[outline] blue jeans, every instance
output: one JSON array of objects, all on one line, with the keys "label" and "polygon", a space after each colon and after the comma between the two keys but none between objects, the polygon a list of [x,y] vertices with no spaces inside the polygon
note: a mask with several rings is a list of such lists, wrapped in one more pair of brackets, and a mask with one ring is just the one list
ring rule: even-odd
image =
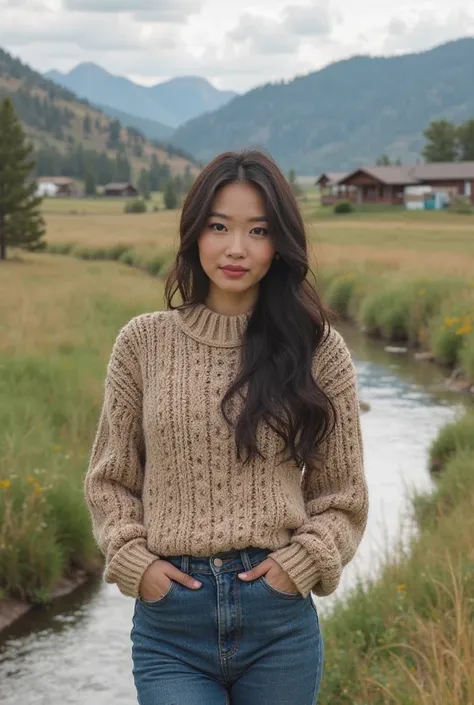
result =
[{"label": "blue jeans", "polygon": [[156,601],[136,600],[131,634],[132,644],[133,675],[140,705],[315,705],[321,681],[323,660],[323,642],[316,609],[310,595],[306,599],[300,594],[282,592],[274,587],[263,577],[250,582],[241,581],[236,574],[257,566],[270,552],[269,548],[251,548],[219,553],[207,557],[173,556],[164,559],[202,582],[202,587],[193,590],[173,581],[165,594]]}]

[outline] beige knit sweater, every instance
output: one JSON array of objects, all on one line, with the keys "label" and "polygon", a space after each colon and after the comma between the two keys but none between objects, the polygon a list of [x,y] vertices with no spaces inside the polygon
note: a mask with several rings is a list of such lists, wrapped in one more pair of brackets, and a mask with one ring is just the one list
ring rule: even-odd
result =
[{"label": "beige knit sweater", "polygon": [[188,310],[146,313],[133,318],[118,334],[107,369],[104,402],[85,480],[85,495],[91,513],[94,536],[106,559],[104,580],[117,584],[123,594],[137,597],[143,572],[156,558],[180,554],[205,555],[252,546],[270,548],[270,556],[285,570],[302,594],[328,595],[337,587],[343,566],[352,559],[366,526],[368,499],[364,473],[356,379],[350,354],[341,336],[334,329],[315,355],[314,374],[319,384],[332,399],[337,416],[334,432],[320,446],[320,463],[312,473],[302,473],[293,461],[278,465],[284,442],[267,426],[258,427],[257,439],[266,461],[258,458],[246,465],[237,460],[233,433],[222,416],[219,405],[225,391],[238,370],[242,336],[250,314],[224,316],[200,304]]}]

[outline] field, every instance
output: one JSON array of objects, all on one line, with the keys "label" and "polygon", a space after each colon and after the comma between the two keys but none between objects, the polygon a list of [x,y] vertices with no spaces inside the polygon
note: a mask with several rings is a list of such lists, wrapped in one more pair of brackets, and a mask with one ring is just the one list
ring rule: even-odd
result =
[{"label": "field", "polygon": [[[307,226],[313,264],[323,267],[345,263],[374,262],[386,267],[426,272],[470,275],[474,270],[474,216],[429,212],[408,212],[404,210],[394,210],[334,216],[331,210],[320,208],[314,191],[308,191],[301,203]],[[176,246],[179,217],[179,211],[163,211],[161,199],[156,198],[149,204],[149,213],[123,216],[124,201],[120,199],[48,199],[43,203],[48,232],[48,242],[52,244],[65,243],[101,247],[123,242],[134,247],[157,248],[167,250]],[[153,213],[154,205],[161,209]]]},{"label": "field", "polygon": [[[11,251],[11,259],[1,264],[0,337],[0,598],[13,596],[40,603],[47,601],[58,580],[78,569],[91,570],[97,557],[82,493],[82,483],[102,399],[105,368],[117,330],[135,314],[162,308],[164,263],[157,276],[119,261],[104,261],[117,245],[132,247],[138,264],[172,254],[176,246],[179,212],[161,211],[125,216],[121,201],[51,199],[44,204],[49,246],[75,245],[68,255]],[[420,531],[410,553],[390,557],[380,582],[357,589],[346,605],[340,605],[324,625],[327,663],[320,705],[471,705],[474,701],[474,645],[472,628],[474,596],[472,537],[474,530],[473,448],[474,421],[468,419],[461,431],[447,430],[434,449],[432,460],[446,467],[438,492],[429,498],[417,498],[415,505]],[[322,211],[311,192],[303,204],[313,256],[322,288],[333,309],[388,338],[404,337],[414,344],[436,346],[437,356],[452,355],[451,364],[471,364],[474,378],[473,294],[474,252],[474,217],[427,213],[383,212],[336,217]]]}]

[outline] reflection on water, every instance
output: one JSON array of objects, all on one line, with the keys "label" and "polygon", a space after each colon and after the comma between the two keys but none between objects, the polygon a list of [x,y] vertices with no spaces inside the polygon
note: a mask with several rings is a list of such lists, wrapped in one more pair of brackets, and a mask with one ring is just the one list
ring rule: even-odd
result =
[{"label": "reflection on water", "polygon": [[[410,357],[385,353],[382,346],[365,339],[349,328],[343,332],[356,360],[361,398],[371,405],[371,411],[362,417],[367,477],[371,502],[367,532],[356,559],[346,570],[338,595],[344,595],[358,575],[366,576],[375,572],[382,556],[399,539],[402,521],[406,521],[408,491],[430,489],[432,481],[427,470],[427,448],[440,426],[453,417],[460,405],[459,397],[439,391],[444,374],[432,365],[411,362]],[[56,602],[50,609],[34,611],[18,622],[3,638],[3,645],[0,649],[0,702],[4,705],[130,705],[136,701],[132,679],[129,640],[134,600],[123,597],[114,586],[104,585],[100,581],[82,588],[74,595]],[[331,605],[329,600],[317,600],[320,610]]]}]

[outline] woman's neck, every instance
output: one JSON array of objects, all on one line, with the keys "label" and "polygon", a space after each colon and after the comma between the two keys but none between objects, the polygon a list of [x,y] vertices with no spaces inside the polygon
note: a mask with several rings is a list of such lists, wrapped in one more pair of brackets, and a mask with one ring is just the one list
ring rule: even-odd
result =
[{"label": "woman's neck", "polygon": [[205,303],[208,308],[216,313],[223,315],[232,316],[250,313],[256,302],[258,297],[258,289],[253,288],[240,294],[234,294],[220,290],[211,287]]}]

